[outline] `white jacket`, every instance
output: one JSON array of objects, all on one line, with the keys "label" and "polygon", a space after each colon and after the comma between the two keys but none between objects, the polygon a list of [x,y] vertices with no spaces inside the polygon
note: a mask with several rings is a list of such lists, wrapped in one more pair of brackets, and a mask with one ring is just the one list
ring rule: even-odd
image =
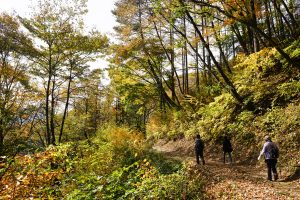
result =
[{"label": "white jacket", "polygon": [[271,154],[271,150],[275,148],[278,152],[278,148],[276,144],[271,141],[266,141],[264,144],[262,149],[258,158],[258,160],[260,159],[263,154],[266,160],[271,159],[275,159],[277,158],[273,158]]}]

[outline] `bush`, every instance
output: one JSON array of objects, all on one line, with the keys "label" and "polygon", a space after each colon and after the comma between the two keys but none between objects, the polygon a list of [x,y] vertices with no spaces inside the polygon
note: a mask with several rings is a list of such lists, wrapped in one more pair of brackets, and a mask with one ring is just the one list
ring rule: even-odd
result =
[{"label": "bush", "polygon": [[199,176],[195,178],[196,177],[191,177],[191,175],[186,167],[184,167],[177,171],[169,174],[162,174],[146,160],[137,162],[130,166],[120,169],[116,171],[108,178],[108,182],[102,189],[103,194],[102,198],[105,199],[184,199],[186,198],[191,199],[200,198],[203,194],[202,190],[203,184]]}]

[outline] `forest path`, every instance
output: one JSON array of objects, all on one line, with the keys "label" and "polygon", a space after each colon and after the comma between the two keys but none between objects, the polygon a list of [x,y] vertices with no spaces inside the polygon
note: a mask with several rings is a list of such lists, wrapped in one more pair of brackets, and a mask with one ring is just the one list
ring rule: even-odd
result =
[{"label": "forest path", "polygon": [[[189,141],[165,142],[160,141],[153,146],[156,151],[160,152],[171,159],[176,159],[184,162],[193,170],[202,174],[202,175],[206,181],[205,190],[207,199],[239,199],[243,200],[245,199],[284,200],[300,200],[300,181],[299,177],[287,181],[287,177],[281,174],[281,168],[278,169],[280,176],[279,180],[271,182],[266,180],[266,168],[263,163],[251,164],[244,162],[239,162],[237,161],[232,164],[224,164],[220,155],[215,155],[215,153],[209,154],[209,152],[205,152],[206,159],[206,165],[198,165],[195,163],[195,159],[193,155],[193,142]],[[206,155],[210,155],[210,157],[206,156]]]}]

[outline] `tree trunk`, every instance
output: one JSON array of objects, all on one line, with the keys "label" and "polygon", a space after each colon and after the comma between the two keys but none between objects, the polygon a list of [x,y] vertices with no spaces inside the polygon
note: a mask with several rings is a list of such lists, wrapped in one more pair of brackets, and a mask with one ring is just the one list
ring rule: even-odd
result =
[{"label": "tree trunk", "polygon": [[[218,11],[231,19],[232,19],[236,20],[245,25],[254,28],[252,29],[264,38],[268,40],[268,41],[287,61],[290,65],[292,65],[294,64],[292,60],[288,54],[283,51],[283,49],[281,49],[279,44],[274,41],[273,38],[271,38],[262,30],[257,26],[253,26],[253,24],[249,23],[249,21],[248,20],[238,19],[236,17],[229,13],[223,10],[219,7],[215,5],[210,4],[206,2],[197,2],[215,9]],[[180,3],[184,6],[183,0],[180,0]],[[187,11],[185,12],[189,14],[189,12]],[[194,21],[195,26],[197,26]]]},{"label": "tree trunk", "polygon": [[[88,122],[86,117],[85,119],[85,123],[83,124],[85,124],[83,132],[84,132],[84,135],[87,140],[89,140],[89,138],[87,132],[87,128],[86,127],[88,126]],[[86,97],[85,102],[85,113],[87,117],[88,111],[88,100]]]},{"label": "tree trunk", "polygon": [[67,93],[67,97],[64,110],[63,116],[61,124],[61,127],[59,135],[59,141],[57,142],[61,143],[61,140],[64,128],[65,120],[67,115],[69,103],[70,96],[70,92],[72,79],[72,73],[73,65],[72,60],[70,64],[70,69],[68,81]]},{"label": "tree trunk", "polygon": [[[199,94],[200,90],[200,82],[199,67],[199,60],[198,56],[199,52],[199,45],[197,41],[195,49],[196,50],[195,59],[196,65],[195,63],[196,79],[195,81],[196,85],[196,89]],[[195,38],[197,38],[197,34],[195,30]]]},{"label": "tree trunk", "polygon": [[263,1],[264,3],[266,16],[266,20],[265,20],[267,28],[268,36],[271,37],[272,37],[271,24],[270,15],[268,3],[269,0],[265,0]]},{"label": "tree trunk", "polygon": [[[178,105],[168,96],[163,87],[161,77],[161,73],[159,67],[157,63],[155,63],[154,59],[150,58],[152,57],[149,53],[147,49],[143,47],[143,49],[146,55],[150,57],[147,60],[148,66],[152,75],[152,78],[155,80],[157,88],[158,88],[159,92],[159,93],[169,105],[173,107],[180,108],[180,106]],[[138,2],[139,13],[138,11],[139,16],[139,20],[140,28],[139,32],[140,32],[141,39],[144,41],[144,35],[142,25],[142,17],[141,4],[140,0]],[[156,74],[158,70],[160,74]],[[153,62],[153,63],[151,62],[152,60]],[[162,91],[162,95],[161,93]]]},{"label": "tree trunk", "polygon": [[158,90],[159,93],[165,102],[166,103],[171,107],[174,107],[178,109],[180,108],[180,105],[177,105],[168,95],[165,91],[162,84],[162,80],[161,80],[159,75],[156,73],[153,65],[150,60],[149,58],[148,61],[148,65],[150,69],[150,71],[156,83]]},{"label": "tree trunk", "polygon": [[296,30],[299,28],[299,25],[297,21],[292,13],[289,9],[284,0],[281,0],[281,2],[283,5],[288,14],[289,18],[291,19],[292,25],[296,31],[293,32],[293,35],[294,33],[296,38],[297,38],[299,34],[299,31]]},{"label": "tree trunk", "polygon": [[[255,1],[253,0],[250,1],[251,15],[251,20],[252,26],[257,27],[257,20],[255,6]],[[254,30],[252,31],[253,35],[253,48],[254,52],[258,52],[260,49],[259,40],[255,34],[254,33],[255,31]]]},{"label": "tree trunk", "polygon": [[[184,61],[185,79],[185,94],[189,94],[189,77],[188,62],[188,55],[187,42],[185,39],[184,44],[184,59],[185,63]],[[187,34],[187,28],[186,23],[186,19],[184,16],[184,32],[186,36]]]},{"label": "tree trunk", "polygon": [[246,55],[249,55],[249,51],[247,45],[242,36],[239,29],[236,24],[235,24],[231,26],[232,31],[233,31],[237,38],[239,42],[239,43],[241,46],[243,50]]},{"label": "tree trunk", "polygon": [[[208,76],[206,78],[206,82],[210,82],[212,75],[217,81],[217,82],[223,86],[224,86],[220,81],[219,77],[212,71],[211,64],[208,54],[207,58],[203,58],[193,45],[191,43],[188,39],[186,35],[173,24],[173,28],[183,37],[184,37],[187,42],[187,43],[201,61],[204,65],[204,67],[203,67],[206,71],[206,68],[208,72],[203,72],[205,73],[204,76]],[[203,51],[204,56],[206,55],[205,51],[206,51],[205,47],[204,46]],[[159,13],[162,15],[163,17],[163,13]],[[206,59],[207,61],[209,63],[206,63]]]},{"label": "tree trunk", "polygon": [[[169,60],[171,65],[171,74],[170,78],[171,84],[172,100],[175,101],[177,98],[175,87],[175,75],[178,77],[175,67],[175,60],[174,43],[174,35],[172,27],[170,25],[170,43],[171,51]],[[179,78],[177,78],[177,79],[180,90],[181,89],[180,82]],[[167,54],[169,54],[166,51],[164,52]],[[161,43],[163,42],[160,39]]]},{"label": "tree trunk", "polygon": [[211,23],[213,31],[214,31],[214,35],[220,52],[220,60],[223,60],[224,64],[227,69],[228,72],[231,73],[232,73],[232,72],[227,59],[221,45],[221,40],[220,42],[219,36],[214,28],[215,28],[213,21]]},{"label": "tree trunk", "polygon": [[175,85],[175,76],[178,83],[178,87],[181,93],[182,94],[183,94],[183,90],[181,84],[180,79],[176,70],[175,65],[175,60],[174,45],[174,41],[173,30],[171,26],[170,29],[170,41],[171,51],[170,55],[164,44],[160,34],[159,33],[157,26],[155,22],[154,23],[153,21],[155,30],[161,45],[165,53],[165,54],[171,65],[171,73],[170,77],[171,81],[169,89],[172,91],[172,98],[174,102],[176,100],[179,105],[179,101],[178,98],[176,94]]},{"label": "tree trunk", "polygon": [[276,18],[275,20],[276,17],[272,7],[271,1],[269,0],[267,0],[267,2],[269,10],[268,12],[270,13],[270,20],[271,30],[272,30],[274,34],[270,35],[270,37],[274,37],[278,36],[277,31],[275,27],[275,22]]},{"label": "tree trunk", "polygon": [[[209,54],[210,57],[215,65],[215,66],[225,82],[229,89],[232,95],[237,101],[238,103],[243,105],[243,101],[242,98],[237,92],[233,84],[232,83],[223,71],[219,64],[216,60],[210,48],[204,38],[202,34],[199,30],[197,25],[188,11],[189,10],[185,10],[186,15],[197,32],[198,36],[199,34],[200,39],[207,50]],[[181,6],[185,7],[183,0],[179,0],[181,4]]]},{"label": "tree trunk", "polygon": [[55,125],[54,121],[55,113],[55,96],[54,92],[55,94],[56,79],[55,74],[52,81],[51,99],[51,105],[50,122],[51,138],[51,144],[55,145]]},{"label": "tree trunk", "polygon": [[49,101],[50,91],[51,82],[52,72],[52,67],[51,58],[50,56],[49,65],[49,72],[47,84],[46,91],[46,97],[45,101],[46,101],[45,107],[46,123],[46,137],[47,145],[50,145],[51,143],[51,133],[50,128],[49,111],[49,103],[50,99]]},{"label": "tree trunk", "polygon": [[0,155],[3,155],[4,143],[4,133],[3,124],[3,120],[4,119],[0,118]]},{"label": "tree trunk", "polygon": [[[290,23],[282,12],[279,6],[279,4],[278,6],[276,0],[273,0],[273,3],[276,10],[279,16],[277,17],[280,18],[280,26],[282,30],[281,31],[283,38],[287,37],[285,36],[284,23],[282,22],[284,21],[288,28],[290,33],[291,37],[295,37],[293,35],[294,32],[293,29],[290,24]],[[282,20],[283,18],[283,21]]]}]

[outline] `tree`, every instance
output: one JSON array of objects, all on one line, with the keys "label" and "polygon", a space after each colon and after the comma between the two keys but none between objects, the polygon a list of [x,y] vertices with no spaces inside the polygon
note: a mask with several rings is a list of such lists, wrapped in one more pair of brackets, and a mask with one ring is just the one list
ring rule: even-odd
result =
[{"label": "tree", "polygon": [[126,68],[132,72],[136,78],[139,78],[142,83],[146,82],[154,85],[159,95],[159,103],[162,110],[164,109],[165,105],[172,107],[178,108],[180,107],[176,101],[175,97],[173,101],[166,91],[165,86],[172,91],[172,87],[168,82],[165,75],[167,72],[163,66],[163,62],[165,55],[164,47],[161,47],[160,40],[150,34],[159,34],[159,29],[156,25],[157,31],[155,27],[151,28],[152,22],[146,20],[152,15],[147,8],[147,1],[123,1],[121,0],[116,3],[117,6],[114,12],[120,25],[115,28],[120,38],[121,43],[114,46],[114,58],[111,60],[115,67],[120,66]]},{"label": "tree", "polygon": [[[23,126],[25,121],[32,117],[31,115],[26,115],[26,110],[30,108],[29,99],[30,95],[28,93],[34,94],[29,82],[30,80],[28,72],[29,67],[26,61],[25,55],[31,55],[33,51],[31,40],[21,31],[20,26],[15,17],[14,17],[4,13],[0,15],[0,151],[2,151],[4,140],[8,135]],[[12,135],[10,135],[11,139],[13,139]]]},{"label": "tree", "polygon": [[[214,4],[209,2],[194,0],[189,0],[198,5],[206,6],[212,10],[215,10],[215,13],[222,14],[226,18],[232,23],[238,22],[245,25],[248,29],[249,36],[253,39],[252,35],[252,31],[256,33],[258,40],[261,36],[265,40],[264,43],[268,43],[269,45],[274,47],[287,61],[289,63],[293,65],[293,62],[289,55],[283,50],[282,46],[279,41],[270,36],[265,32],[264,27],[258,26],[256,18],[257,12],[254,8],[259,8],[259,6],[255,6],[253,1],[237,1],[233,5],[231,1],[226,1],[221,4]],[[298,30],[292,34],[295,35],[299,35]],[[282,23],[279,23],[279,27],[280,25]]]},{"label": "tree", "polygon": [[65,121],[65,129],[64,133],[62,137],[65,141],[70,139],[70,137],[76,138],[80,138],[89,139],[98,129],[105,125],[105,123],[109,124],[113,120],[112,116],[113,110],[112,103],[113,105],[113,92],[110,91],[108,87],[104,85],[101,81],[103,75],[102,70],[98,69],[92,70],[87,70],[82,76],[78,77],[72,81],[73,86],[72,93],[72,97],[70,97],[70,105],[72,108],[68,113],[68,117]]},{"label": "tree", "polygon": [[[59,140],[57,141],[61,142],[64,126],[65,120],[67,115],[72,88],[72,83],[75,78],[79,78],[83,76],[88,67],[87,63],[94,61],[96,61],[96,58],[99,57],[100,53],[103,53],[104,49],[107,47],[108,41],[107,37],[103,36],[99,33],[94,31],[87,35],[82,35],[82,33],[74,33],[74,35],[70,35],[69,40],[68,48],[65,52],[66,56],[65,70],[69,73],[64,76],[61,76],[67,78],[66,98],[65,102],[65,106],[61,123],[60,127]],[[100,74],[100,71],[94,71]]]},{"label": "tree", "polygon": [[[59,141],[60,143],[63,132],[65,119],[68,110],[72,84],[73,79],[81,75],[87,67],[87,63],[94,60],[107,44],[107,38],[98,33],[94,32],[89,35],[83,33],[84,23],[81,17],[87,12],[86,7],[86,0],[79,1],[75,0],[57,0],[53,1],[47,0],[39,0],[36,9],[30,19],[20,18],[21,22],[28,31],[35,42],[35,47],[38,52],[35,56],[31,57],[33,64],[33,74],[40,80],[44,87],[45,108],[46,142],[48,145],[56,143],[56,128],[60,126]],[[66,85],[66,99],[64,107],[64,113],[60,124],[55,118],[59,111],[60,107],[61,94],[60,91]]]}]

